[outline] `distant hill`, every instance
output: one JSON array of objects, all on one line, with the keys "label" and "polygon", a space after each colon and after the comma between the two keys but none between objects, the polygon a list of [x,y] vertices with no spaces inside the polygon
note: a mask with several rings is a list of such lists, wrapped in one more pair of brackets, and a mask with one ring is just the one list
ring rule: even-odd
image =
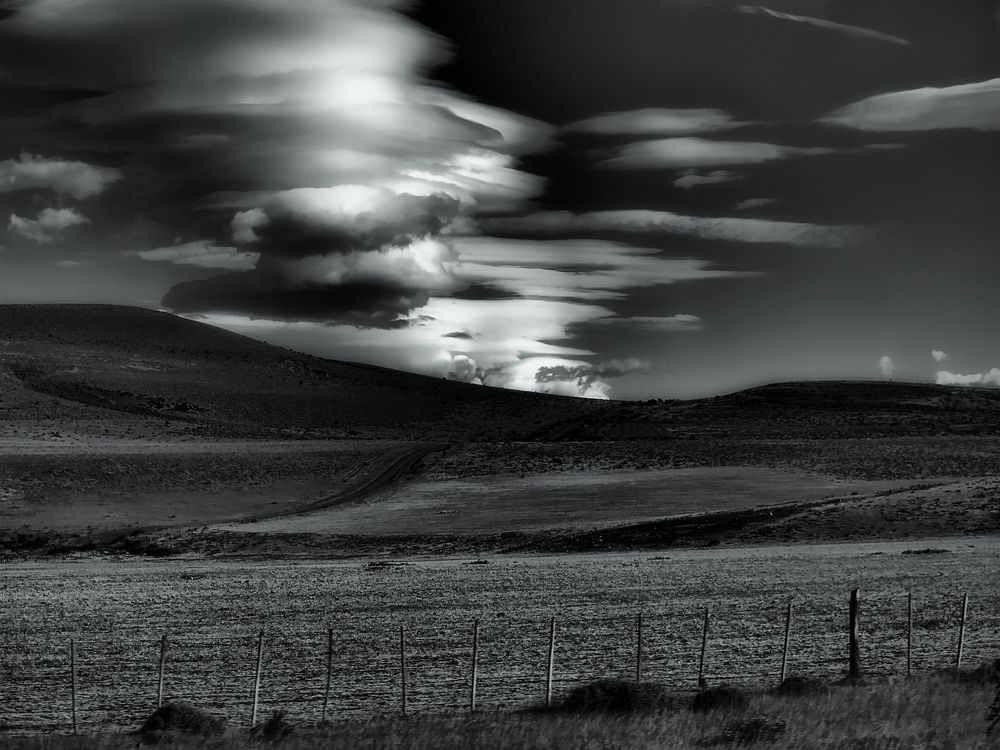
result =
[{"label": "distant hill", "polygon": [[816,381],[765,385],[721,396],[690,401],[659,401],[636,403],[607,413],[604,417],[565,433],[565,440],[631,440],[704,438],[773,440],[894,438],[909,436],[1000,435],[1000,389],[885,382]]},{"label": "distant hill", "polygon": [[185,424],[210,434],[255,437],[291,436],[439,438],[448,436],[510,438],[537,433],[552,422],[600,408],[596,402],[471,385],[372,366],[328,360],[279,348],[227,331],[170,314],[139,308],[104,305],[0,305],[0,420],[97,420],[123,417]]}]

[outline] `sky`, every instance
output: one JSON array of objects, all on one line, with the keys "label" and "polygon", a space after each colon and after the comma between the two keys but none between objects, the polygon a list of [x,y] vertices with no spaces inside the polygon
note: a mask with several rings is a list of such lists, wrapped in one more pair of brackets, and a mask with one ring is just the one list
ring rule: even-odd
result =
[{"label": "sky", "polygon": [[882,379],[1000,388],[1000,343],[996,321],[1000,266],[1000,2],[981,0],[773,0],[766,5],[713,0],[0,0],[0,302],[100,302],[160,308],[301,351],[489,385],[597,398],[645,399],[705,396],[777,380]]}]

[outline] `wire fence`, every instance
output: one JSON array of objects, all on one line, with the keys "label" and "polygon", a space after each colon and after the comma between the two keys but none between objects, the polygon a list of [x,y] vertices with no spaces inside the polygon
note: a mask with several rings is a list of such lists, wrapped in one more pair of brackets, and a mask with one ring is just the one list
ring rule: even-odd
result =
[{"label": "wire fence", "polygon": [[[234,618],[228,632],[225,622],[203,622],[200,628],[158,633],[136,627],[73,639],[71,645],[23,632],[0,648],[0,731],[26,733],[137,727],[153,710],[161,699],[188,702],[237,724],[280,710],[299,721],[321,721],[326,704],[328,718],[361,718],[401,711],[434,712],[461,709],[514,709],[543,703],[550,689],[556,699],[575,686],[598,678],[639,679],[680,691],[697,689],[701,673],[706,685],[776,686],[783,672],[833,679],[847,674],[849,655],[848,598],[839,606],[811,600],[795,601],[791,619],[784,602],[770,602],[770,606],[693,608],[683,612],[574,610],[543,621],[534,614],[498,613],[474,618],[459,612],[432,620],[387,615],[378,627],[354,628],[344,621],[311,630],[253,629],[241,618]],[[911,604],[905,596],[860,603],[859,646],[862,670],[868,675],[917,674],[978,663],[997,655],[1000,633],[996,613],[977,612],[974,598]],[[259,687],[259,705],[255,706],[255,682]]]}]

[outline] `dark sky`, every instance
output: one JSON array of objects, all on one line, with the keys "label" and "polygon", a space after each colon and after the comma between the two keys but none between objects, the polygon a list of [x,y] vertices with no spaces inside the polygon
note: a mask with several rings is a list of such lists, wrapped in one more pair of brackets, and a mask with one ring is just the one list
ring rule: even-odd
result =
[{"label": "dark sky", "polygon": [[93,301],[161,307],[304,351],[495,385],[601,397],[639,398],[711,394],[768,381],[813,378],[877,378],[1000,386],[995,290],[1000,286],[1000,3],[988,0],[776,0],[764,6],[708,0],[324,0],[0,0],[0,301]]}]

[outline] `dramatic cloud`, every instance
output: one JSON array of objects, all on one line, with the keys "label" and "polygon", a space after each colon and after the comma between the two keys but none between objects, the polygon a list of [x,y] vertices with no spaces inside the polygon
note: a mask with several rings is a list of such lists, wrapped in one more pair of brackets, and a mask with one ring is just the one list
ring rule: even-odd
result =
[{"label": "dramatic cloud", "polygon": [[611,386],[605,381],[635,372],[646,372],[651,368],[648,361],[636,358],[627,358],[593,364],[557,365],[537,366],[534,377],[535,382],[543,392],[560,393],[564,395],[576,395],[593,398],[610,398]]},{"label": "dramatic cloud", "polygon": [[96,166],[79,161],[72,161],[49,158],[22,152],[18,158],[0,161],[0,193],[22,190],[49,190],[78,199],[86,199],[100,194],[112,183],[120,179],[120,173],[114,169]]},{"label": "dramatic cloud", "polygon": [[65,208],[44,208],[35,219],[23,218],[15,214],[11,214],[8,223],[8,230],[38,244],[45,244],[53,242],[62,232],[71,227],[87,223],[87,219],[73,209]]},{"label": "dramatic cloud", "polygon": [[564,211],[541,212],[520,217],[491,219],[482,222],[485,230],[500,234],[537,235],[585,232],[659,233],[747,243],[783,243],[806,246],[829,247],[841,247],[866,233],[862,228],[845,226],[821,226],[803,223],[727,217],[719,218],[689,216],[666,211],[635,209],[631,210],[597,211],[577,214]]},{"label": "dramatic cloud", "polygon": [[891,379],[896,371],[896,366],[894,361],[890,356],[884,355],[879,359],[879,369],[883,377],[887,379]]},{"label": "dramatic cloud", "polygon": [[835,110],[823,118],[824,122],[867,131],[923,131],[956,128],[989,131],[1000,130],[1000,77],[989,80],[940,88],[928,87],[876,95]]},{"label": "dramatic cloud", "polygon": [[942,362],[948,359],[947,353],[943,351],[934,349],[931,353],[933,359],[937,362]]},{"label": "dramatic cloud", "polygon": [[229,270],[250,270],[255,266],[259,257],[257,253],[243,251],[233,247],[219,246],[207,240],[200,240],[180,244],[136,252],[137,256],[145,260]]},{"label": "dramatic cloud", "polygon": [[725,112],[717,109],[653,109],[606,113],[574,122],[565,127],[566,131],[608,135],[680,135],[720,131],[744,125]]},{"label": "dramatic cloud", "polygon": [[875,41],[904,46],[908,46],[910,42],[900,37],[879,32],[874,30],[835,22],[824,19],[775,11],[763,6],[740,5],[735,10],[748,15],[755,15],[792,23],[802,24],[818,31],[840,33],[855,38]]},{"label": "dramatic cloud", "polygon": [[1000,368],[993,368],[986,372],[982,373],[964,374],[954,373],[947,371],[938,371],[936,378],[937,384],[942,385],[976,386],[993,387],[1000,387]]},{"label": "dramatic cloud", "polygon": [[780,199],[772,198],[751,198],[739,202],[734,206],[734,210],[741,211],[772,205],[781,201]]},{"label": "dramatic cloud", "polygon": [[312,255],[372,251],[391,246],[405,246],[416,240],[439,234],[457,215],[460,204],[456,199],[438,194],[423,196],[396,193],[386,188],[352,185],[338,185],[326,188],[299,188],[277,194],[261,207],[237,213],[232,221],[233,240],[266,256],[301,257]]}]

